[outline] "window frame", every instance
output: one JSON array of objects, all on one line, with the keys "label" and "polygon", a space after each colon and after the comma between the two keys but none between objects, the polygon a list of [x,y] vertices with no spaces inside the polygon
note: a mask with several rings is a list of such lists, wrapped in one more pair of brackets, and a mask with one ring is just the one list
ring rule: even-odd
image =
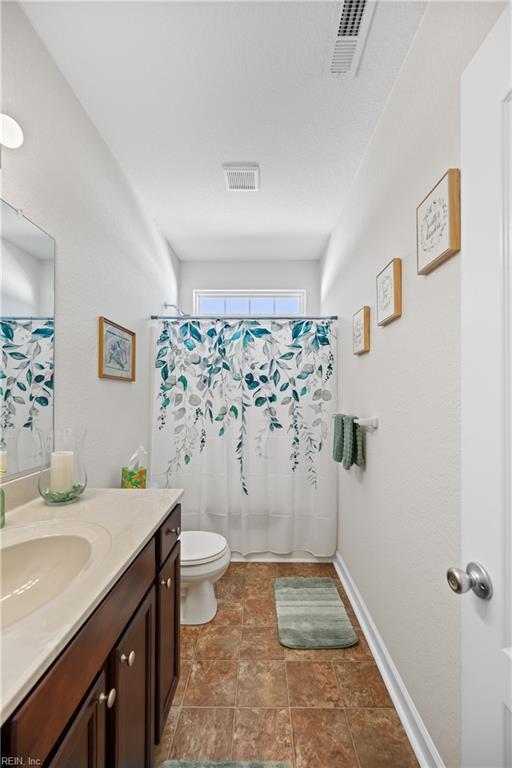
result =
[{"label": "window frame", "polygon": [[[306,289],[256,289],[252,290],[248,289],[193,289],[193,309],[194,315],[208,317],[213,315],[202,315],[201,310],[201,298],[213,298],[224,299],[224,308],[226,305],[226,299],[233,298],[265,298],[272,299],[275,307],[275,299],[295,297],[299,298],[299,311],[295,314],[290,315],[290,317],[299,317],[306,314],[307,297],[307,293]],[[219,317],[237,317],[240,315],[223,312],[218,314]],[[283,315],[273,312],[262,316],[269,317],[278,317]],[[258,314],[252,314],[249,312],[247,317],[258,317]]]}]

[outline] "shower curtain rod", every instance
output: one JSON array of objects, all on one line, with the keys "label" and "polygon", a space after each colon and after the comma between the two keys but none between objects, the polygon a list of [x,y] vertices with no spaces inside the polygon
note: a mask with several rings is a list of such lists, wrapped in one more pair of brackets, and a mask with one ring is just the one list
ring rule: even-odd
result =
[{"label": "shower curtain rod", "polygon": [[269,316],[243,315],[239,316],[235,315],[225,315],[221,316],[215,315],[190,315],[186,314],[177,316],[151,315],[149,319],[156,320],[252,320],[294,320],[298,321],[311,320],[338,320],[338,315],[320,316],[315,315],[307,316]]}]

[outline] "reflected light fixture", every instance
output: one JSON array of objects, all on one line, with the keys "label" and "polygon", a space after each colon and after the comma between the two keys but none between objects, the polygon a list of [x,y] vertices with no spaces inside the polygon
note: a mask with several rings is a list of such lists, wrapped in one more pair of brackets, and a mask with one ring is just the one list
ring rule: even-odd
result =
[{"label": "reflected light fixture", "polygon": [[24,136],[22,128],[13,118],[6,114],[0,113],[0,146],[11,149],[16,149],[22,146],[24,140]]}]

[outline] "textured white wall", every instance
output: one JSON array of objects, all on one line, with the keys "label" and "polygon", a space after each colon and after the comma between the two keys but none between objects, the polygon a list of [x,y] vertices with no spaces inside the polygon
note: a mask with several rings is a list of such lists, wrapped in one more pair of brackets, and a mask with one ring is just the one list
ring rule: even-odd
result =
[{"label": "textured white wall", "polygon": [[[425,278],[416,274],[415,233],[415,207],[448,167],[459,167],[459,84],[462,71],[497,16],[501,6],[487,2],[447,3],[431,3],[361,166],[323,262],[322,310],[341,314],[340,353],[342,411],[381,418],[379,430],[367,438],[367,468],[364,473],[340,470],[340,508],[339,549],[447,766],[459,766],[460,714],[460,606],[445,584],[445,569],[459,563],[460,521],[459,353],[460,349],[460,253]],[[403,259],[403,317],[386,327],[375,326],[375,275],[393,256]],[[352,354],[351,315],[364,304],[372,306],[371,352],[358,358]]]},{"label": "textured white wall", "polygon": [[[118,485],[121,467],[140,442],[149,446],[149,314],[160,311],[164,301],[177,301],[176,262],[167,245],[144,212],[121,169],[16,3],[3,3],[2,8],[2,109],[20,122],[26,134],[22,149],[2,151],[2,196],[56,239],[56,427],[79,426],[87,428],[86,461],[90,484],[101,486]],[[104,315],[137,332],[137,381],[133,384],[98,379],[98,315]]]},{"label": "textured white wall", "polygon": [[193,300],[192,293],[194,289],[305,289],[307,293],[307,314],[316,314],[319,309],[320,262],[316,261],[232,262],[207,262],[185,261],[181,263],[180,278],[180,307],[187,312],[193,312]]}]

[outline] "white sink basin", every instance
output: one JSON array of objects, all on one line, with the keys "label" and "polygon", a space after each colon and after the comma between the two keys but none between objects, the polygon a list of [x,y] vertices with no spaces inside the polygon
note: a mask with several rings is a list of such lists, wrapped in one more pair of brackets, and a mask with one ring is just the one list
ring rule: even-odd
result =
[{"label": "white sink basin", "polygon": [[2,628],[6,628],[33,613],[67,590],[93,563],[95,555],[104,555],[110,544],[110,534],[99,525],[66,520],[55,520],[47,522],[4,529],[2,536],[0,555],[1,580],[0,585],[0,611]]}]

